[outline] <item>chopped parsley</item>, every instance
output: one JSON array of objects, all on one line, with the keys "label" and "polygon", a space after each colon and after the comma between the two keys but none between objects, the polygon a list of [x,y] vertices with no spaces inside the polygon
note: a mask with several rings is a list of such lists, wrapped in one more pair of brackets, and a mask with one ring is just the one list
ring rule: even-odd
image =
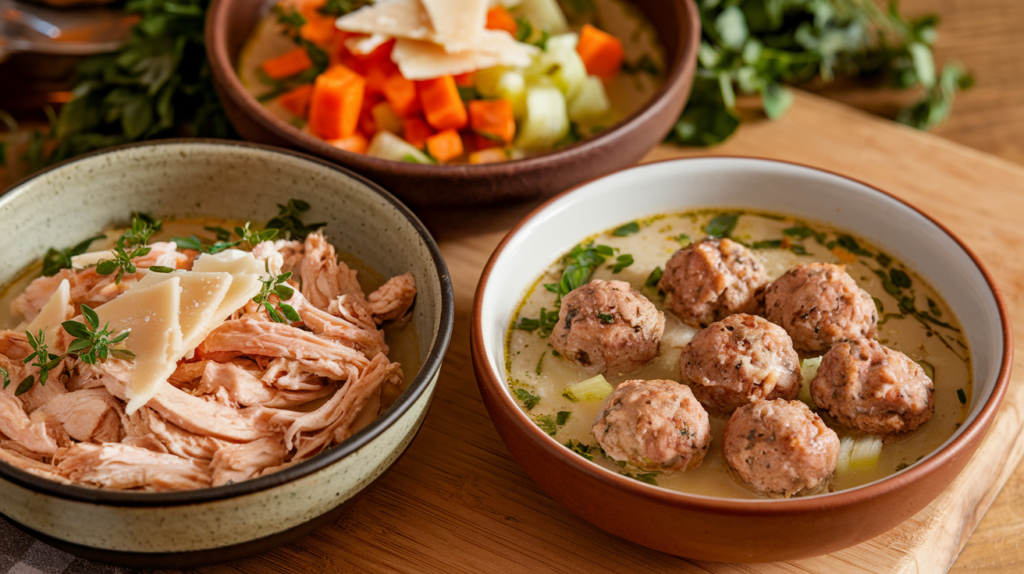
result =
[{"label": "chopped parsley", "polygon": [[526,409],[531,410],[539,403],[540,397],[531,393],[528,390],[521,388],[513,390],[513,392],[516,397],[523,402]]},{"label": "chopped parsley", "polygon": [[645,282],[645,287],[655,288],[658,284],[663,275],[663,271],[661,267],[656,267],[648,276]]},{"label": "chopped parsley", "polygon": [[590,446],[574,440],[569,440],[565,445],[568,449],[589,461],[593,461],[593,456],[592,452],[597,447]]},{"label": "chopped parsley", "polygon": [[720,214],[711,219],[708,224],[704,227],[704,232],[709,236],[717,238],[729,237],[735,228],[740,214]]},{"label": "chopped parsley", "polygon": [[631,254],[624,254],[617,257],[616,262],[613,266],[610,266],[614,274],[618,274],[624,269],[630,266],[635,262]]},{"label": "chopped parsley", "polygon": [[640,232],[640,227],[638,222],[634,221],[623,225],[619,227],[612,231],[612,235],[620,237],[624,237]]}]

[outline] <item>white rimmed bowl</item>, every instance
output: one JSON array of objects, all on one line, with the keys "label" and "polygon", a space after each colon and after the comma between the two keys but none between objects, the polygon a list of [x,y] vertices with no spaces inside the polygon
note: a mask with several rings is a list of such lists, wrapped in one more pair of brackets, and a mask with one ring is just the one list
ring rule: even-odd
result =
[{"label": "white rimmed bowl", "polygon": [[[968,248],[939,223],[904,202],[880,190],[842,176],[789,163],[745,158],[703,158],[667,161],[630,168],[570,190],[542,205],[512,230],[492,255],[479,283],[474,307],[472,340],[474,367],[484,401],[496,428],[513,455],[539,486],[577,515],[611,533],[661,551],[700,560],[746,562],[786,560],[829,553],[865,541],[901,523],[933,500],[959,473],[975,451],[995,415],[1007,387],[1012,361],[1012,336],[1001,298],[987,271]],[[737,500],[691,495],[647,485],[601,468],[574,454],[537,427],[519,408],[505,381],[505,334],[519,301],[535,280],[552,262],[588,236],[641,217],[707,207],[765,210],[826,222],[871,240],[913,268],[944,296],[961,322],[972,352],[974,392],[968,418],[955,434],[938,449],[910,468],[864,486],[834,493],[787,500]]]},{"label": "white rimmed bowl", "polygon": [[72,159],[24,180],[0,197],[0,233],[11,239],[0,257],[0,284],[7,284],[51,247],[73,245],[109,225],[127,221],[133,211],[146,211],[157,217],[213,217],[264,222],[278,213],[277,205],[299,197],[314,206],[306,221],[325,221],[327,238],[340,250],[351,253],[387,277],[410,271],[416,277],[418,293],[411,320],[419,339],[420,365],[405,391],[386,412],[340,445],[283,471],[235,484],[191,491],[159,493],[109,491],[60,484],[0,463],[0,513],[18,526],[50,544],[86,558],[139,567],[180,567],[232,560],[264,552],[332,520],[382,477],[407,449],[425,418],[454,322],[453,288],[442,256],[423,224],[402,204],[375,184],[338,166],[302,154],[251,144],[205,140],[173,140],[125,146]]}]

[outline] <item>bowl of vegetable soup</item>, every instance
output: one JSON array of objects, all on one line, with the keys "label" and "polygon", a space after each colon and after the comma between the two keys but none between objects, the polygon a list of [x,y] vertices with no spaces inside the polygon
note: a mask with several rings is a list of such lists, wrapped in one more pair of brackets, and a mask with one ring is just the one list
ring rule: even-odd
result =
[{"label": "bowl of vegetable soup", "polygon": [[745,158],[701,158],[668,161],[630,168],[567,191],[538,208],[507,235],[486,266],[476,295],[471,343],[478,384],[492,420],[512,454],[539,486],[570,510],[608,532],[661,551],[699,560],[750,562],[789,560],[829,553],[875,537],[920,511],[951,483],[978,447],[1005,393],[1012,361],[1011,334],[1000,294],[979,260],[942,225],[894,196],[843,176],[789,163]]},{"label": "bowl of vegetable soup", "polygon": [[636,162],[665,137],[686,102],[695,70],[701,23],[692,0],[597,0],[590,2],[464,0],[454,3],[431,0],[397,0],[386,2],[334,2],[327,0],[219,0],[213,3],[206,24],[208,53],[218,93],[236,130],[247,140],[300,149],[352,169],[378,182],[411,206],[460,206],[497,204],[546,196]]}]

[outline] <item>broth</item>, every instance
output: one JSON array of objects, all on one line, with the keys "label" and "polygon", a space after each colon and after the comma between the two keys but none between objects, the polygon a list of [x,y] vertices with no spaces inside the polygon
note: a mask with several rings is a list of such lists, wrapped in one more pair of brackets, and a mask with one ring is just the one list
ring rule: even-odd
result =
[{"label": "broth", "polygon": [[[972,381],[970,353],[956,317],[940,295],[916,273],[869,242],[822,224],[770,213],[702,210],[654,217],[636,222],[639,229],[633,233],[626,227],[606,231],[586,240],[615,249],[617,255],[595,269],[592,279],[627,281],[663,311],[663,298],[648,280],[655,268],[661,268],[675,251],[706,236],[705,227],[715,217],[737,215],[730,237],[751,247],[773,281],[794,265],[815,262],[842,263],[858,285],[872,295],[879,310],[878,341],[909,356],[933,374],[935,415],[915,432],[885,443],[877,466],[870,469],[848,469],[833,476],[830,490],[841,490],[867,484],[913,464],[945,442],[965,420],[971,403]],[[557,296],[543,285],[560,281],[564,265],[560,257],[536,282],[515,312],[506,337],[506,373],[512,395],[519,389],[539,398],[531,410],[516,400],[525,413],[562,444],[578,443],[589,446],[594,464],[661,487],[702,495],[727,498],[758,498],[762,497],[731,477],[721,449],[723,431],[727,418],[710,416],[712,441],[703,464],[681,473],[653,473],[622,467],[601,452],[590,430],[601,409],[601,402],[572,402],[562,396],[566,387],[589,377],[569,361],[556,355],[539,328],[530,332],[515,327],[521,318],[537,318],[543,309],[554,309]],[[627,377],[604,373],[613,386],[630,379],[664,379],[680,381],[679,360],[681,350],[700,329],[688,326],[665,310],[666,325],[658,357]],[[857,434],[837,424],[824,411],[815,410],[841,438]],[[613,267],[618,256],[629,254],[634,262],[616,273]],[[806,383],[800,397],[809,397]],[[562,426],[555,421],[568,416]]]}]

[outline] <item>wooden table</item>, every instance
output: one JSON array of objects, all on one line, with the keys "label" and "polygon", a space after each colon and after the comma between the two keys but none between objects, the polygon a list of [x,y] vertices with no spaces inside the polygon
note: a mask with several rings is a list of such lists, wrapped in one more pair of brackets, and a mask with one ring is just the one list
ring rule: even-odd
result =
[{"label": "wooden table", "polygon": [[[608,535],[566,511],[541,491],[514,462],[492,426],[478,394],[469,358],[469,323],[475,284],[486,258],[509,227],[533,206],[517,206],[502,209],[425,214],[425,220],[439,241],[455,284],[456,326],[433,405],[419,437],[393,471],[341,521],[291,545],[243,562],[201,569],[205,572],[331,572],[335,571],[406,572],[592,572],[601,570],[670,572],[941,572],[949,566],[1024,452],[1024,439],[1017,440],[1024,425],[1024,369],[1020,369],[993,431],[963,475],[936,502],[903,525],[874,540],[836,554],[793,563],[749,566],[690,562],[653,551]],[[803,92],[783,120],[752,122],[725,145],[712,151],[661,147],[646,159],[715,154],[748,155],[793,160],[851,175],[908,199],[946,224],[980,255],[1003,290],[1012,320],[1024,327],[1024,258],[1000,259],[1007,245],[1024,245],[1024,230],[1008,213],[1024,213],[1024,168],[928,134],[921,133]],[[1004,558],[989,571],[1011,571],[1019,558]],[[995,528],[1018,528],[1008,520]]]}]

